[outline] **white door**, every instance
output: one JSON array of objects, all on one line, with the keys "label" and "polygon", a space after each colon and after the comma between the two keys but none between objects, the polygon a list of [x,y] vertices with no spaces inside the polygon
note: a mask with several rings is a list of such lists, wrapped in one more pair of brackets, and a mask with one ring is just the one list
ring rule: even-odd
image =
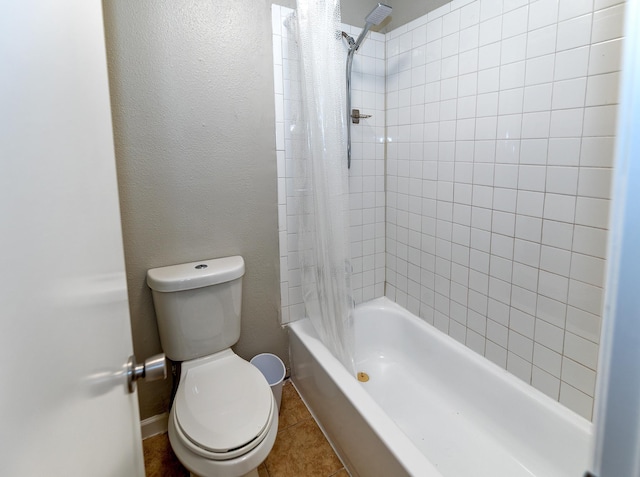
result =
[{"label": "white door", "polygon": [[625,37],[621,89],[621,104],[618,117],[616,158],[613,201],[603,336],[600,355],[598,386],[596,397],[595,429],[596,435],[593,470],[597,477],[640,476],[640,470],[640,134],[640,36],[640,0],[627,0],[625,8]]},{"label": "white door", "polygon": [[132,351],[111,124],[101,3],[97,0],[24,0],[3,2],[0,17],[0,476],[144,476],[136,393],[128,394],[123,365]]}]

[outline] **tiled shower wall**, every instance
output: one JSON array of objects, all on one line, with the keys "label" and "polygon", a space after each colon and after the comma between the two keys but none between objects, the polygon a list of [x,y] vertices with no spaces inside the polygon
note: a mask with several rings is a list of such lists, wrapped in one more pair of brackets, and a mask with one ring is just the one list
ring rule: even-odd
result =
[{"label": "tiled shower wall", "polygon": [[[385,159],[385,38],[383,34],[371,33],[354,58],[352,81],[352,107],[372,116],[360,121],[359,125],[352,125],[352,164],[349,173],[350,229],[353,298],[358,303],[384,295],[385,265]],[[293,102],[299,100],[296,95],[297,68],[295,50],[295,41],[291,36],[286,24],[294,10],[273,4],[272,11],[276,113],[276,137],[278,184],[282,322],[286,323],[304,317],[297,249],[297,215],[290,132]],[[357,37],[359,30],[343,24],[343,30],[352,36]]]},{"label": "tiled shower wall", "polygon": [[387,296],[472,349],[586,417],[591,419],[600,333],[611,175],[624,4],[607,0],[455,0],[445,6],[387,34]]},{"label": "tiled shower wall", "polygon": [[[446,333],[589,419],[592,413],[600,331],[621,38],[624,5],[619,0],[456,0],[386,35],[372,34],[354,59],[354,107],[373,117],[353,126],[353,166],[350,172],[352,250],[354,293],[358,303],[385,294]],[[292,74],[289,38],[284,23],[292,10],[273,5],[282,305],[283,324],[304,316],[301,298],[289,132]],[[360,30],[345,26],[354,38]]]}]

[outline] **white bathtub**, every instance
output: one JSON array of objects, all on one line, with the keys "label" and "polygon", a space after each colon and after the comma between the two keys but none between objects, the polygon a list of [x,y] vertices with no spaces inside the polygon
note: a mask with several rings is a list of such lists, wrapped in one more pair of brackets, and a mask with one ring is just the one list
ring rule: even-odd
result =
[{"label": "white bathtub", "polygon": [[592,424],[439,331],[386,298],[381,298],[358,307],[355,314],[356,358],[358,371],[369,373],[370,381],[362,384],[353,378],[319,341],[310,322],[303,320],[290,325],[290,347],[293,382],[352,476],[373,477],[396,477],[406,475],[425,477],[524,477],[580,477],[588,467],[591,444]]}]

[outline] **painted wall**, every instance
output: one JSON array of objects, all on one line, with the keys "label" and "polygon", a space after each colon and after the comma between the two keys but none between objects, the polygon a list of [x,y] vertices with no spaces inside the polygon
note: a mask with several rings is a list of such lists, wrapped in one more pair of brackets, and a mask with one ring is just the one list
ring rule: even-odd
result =
[{"label": "painted wall", "polygon": [[[237,254],[246,260],[241,337],[234,350],[246,359],[260,352],[274,352],[287,362],[287,338],[279,323],[279,270],[276,177],[270,2],[249,0],[193,1],[172,2],[109,0],[104,2],[114,129],[132,327],[135,352],[139,360],[161,351],[150,291],[144,282],[147,268]],[[142,419],[169,410],[170,382],[140,386],[140,406]]]},{"label": "painted wall", "polygon": [[387,295],[448,334],[587,418],[591,418],[599,347],[612,161],[618,96],[617,89],[624,5],[618,1],[528,1],[458,0],[387,34],[387,269]]}]

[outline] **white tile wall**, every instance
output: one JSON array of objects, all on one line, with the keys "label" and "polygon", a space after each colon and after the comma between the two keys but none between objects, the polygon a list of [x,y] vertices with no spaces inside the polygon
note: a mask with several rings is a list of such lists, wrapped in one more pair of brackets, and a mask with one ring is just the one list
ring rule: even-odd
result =
[{"label": "white tile wall", "polygon": [[618,76],[624,4],[616,0],[594,8],[592,0],[548,0],[526,1],[479,0],[454,2],[387,34],[387,295],[456,339],[590,419],[592,412],[600,329]]},{"label": "white tile wall", "polygon": [[[624,4],[619,0],[596,1],[588,0],[455,0],[385,35],[371,34],[354,60],[353,107],[374,116],[353,127],[353,164],[350,173],[352,250],[354,294],[358,303],[384,294],[475,351],[588,418],[592,415],[601,319],[608,217]],[[296,99],[289,41],[283,22],[292,11],[273,5],[273,18],[283,323],[299,318],[304,313],[297,262],[290,142],[288,138],[289,104]],[[355,37],[360,30],[345,25],[344,30]]]},{"label": "white tile wall", "polygon": [[[352,73],[352,108],[360,110],[362,114],[369,114],[373,116],[351,125],[352,143],[352,160],[349,172],[349,181],[351,216],[351,256],[353,268],[352,282],[354,298],[357,304],[384,295],[385,257],[385,180],[384,176],[385,144],[385,36],[371,31],[354,58]],[[360,28],[343,25],[343,30],[355,39],[360,34]],[[416,114],[412,110],[408,114]]]},{"label": "white tile wall", "polygon": [[[354,58],[352,82],[352,107],[373,116],[352,127],[352,164],[349,174],[350,200],[350,228],[353,296],[357,303],[384,295],[385,263],[385,189],[384,166],[385,144],[384,138],[385,122],[385,39],[383,34],[370,33]],[[297,90],[295,42],[290,36],[286,23],[293,10],[272,4],[272,21],[274,52],[274,75],[276,114],[276,143],[277,155],[281,285],[281,317],[283,324],[304,317],[300,272],[297,251],[297,221],[296,198],[293,185],[293,152],[289,133],[292,119],[292,104],[300,98]],[[360,30],[343,24],[343,30],[356,38]]]}]

